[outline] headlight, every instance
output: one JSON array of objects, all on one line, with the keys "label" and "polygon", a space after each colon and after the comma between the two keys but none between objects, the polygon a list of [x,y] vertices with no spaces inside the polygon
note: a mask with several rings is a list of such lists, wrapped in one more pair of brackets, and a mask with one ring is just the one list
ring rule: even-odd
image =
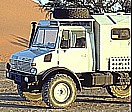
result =
[{"label": "headlight", "polygon": [[28,77],[26,77],[24,78],[25,82],[28,82],[29,81]]},{"label": "headlight", "polygon": [[35,68],[31,68],[30,73],[34,74],[34,76],[37,72],[37,69]]}]

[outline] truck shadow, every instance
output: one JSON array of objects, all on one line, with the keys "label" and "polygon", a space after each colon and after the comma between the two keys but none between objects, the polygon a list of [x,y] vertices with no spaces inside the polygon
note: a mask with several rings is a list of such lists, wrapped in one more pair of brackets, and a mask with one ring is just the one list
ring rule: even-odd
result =
[{"label": "truck shadow", "polygon": [[59,109],[57,108],[53,108],[55,109],[46,106],[46,105],[42,100],[39,104],[39,102],[31,102],[23,100],[17,93],[0,93],[0,107],[7,108],[17,108],[28,109],[26,108],[31,109],[51,109],[49,110]]},{"label": "truck shadow", "polygon": [[11,44],[24,47],[27,48],[28,46],[29,41],[23,37],[13,34],[9,34],[14,37],[14,39],[13,37],[14,41],[10,41]]},{"label": "truck shadow", "polygon": [[[25,103],[29,102],[24,100],[16,93],[0,93],[0,102],[1,100],[0,105],[0,107],[5,107],[20,108],[31,108],[36,109],[34,108],[43,109],[53,109],[49,107],[46,107],[46,105],[42,106],[41,105],[35,106],[37,105],[33,106],[35,105],[28,105],[31,103],[29,103],[25,105]],[[118,101],[121,100],[117,98],[113,98],[110,96],[98,96],[82,95],[77,95],[77,100],[76,98],[75,102],[80,102],[84,103],[82,102],[86,103],[84,102],[91,103],[105,103],[120,104],[131,104],[131,102],[129,101]],[[2,102],[11,102],[11,104],[4,103]],[[15,104],[12,104],[13,103]],[[19,104],[16,104],[17,103]],[[21,103],[23,104],[20,104]]]},{"label": "truck shadow", "polygon": [[22,108],[35,109],[51,109],[49,107],[35,106],[27,105],[13,104],[0,103],[0,107],[4,107],[17,108]]},{"label": "truck shadow", "polygon": [[23,99],[19,97],[17,93],[0,93],[0,100],[3,101],[25,101]]},{"label": "truck shadow", "polygon": [[90,95],[77,95],[77,97],[87,97],[91,98],[89,97],[94,98],[113,98],[110,96],[102,96]]},{"label": "truck shadow", "polygon": [[[131,102],[127,100],[128,101],[124,101],[124,98],[123,100],[118,98],[114,98],[110,96],[94,96],[90,95],[92,96],[88,95],[77,95],[77,98],[75,102],[82,102],[95,103],[107,103],[120,104],[131,104]],[[84,98],[85,96],[85,100]]]}]

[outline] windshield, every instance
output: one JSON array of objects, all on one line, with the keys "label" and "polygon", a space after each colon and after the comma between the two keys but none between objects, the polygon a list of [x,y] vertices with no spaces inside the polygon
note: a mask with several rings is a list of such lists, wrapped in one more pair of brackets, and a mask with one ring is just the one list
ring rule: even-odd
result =
[{"label": "windshield", "polygon": [[58,29],[59,28],[38,28],[37,33],[36,31],[35,37],[33,41],[33,45],[31,46],[35,47],[39,47],[50,48],[55,48],[55,44],[57,39]]}]

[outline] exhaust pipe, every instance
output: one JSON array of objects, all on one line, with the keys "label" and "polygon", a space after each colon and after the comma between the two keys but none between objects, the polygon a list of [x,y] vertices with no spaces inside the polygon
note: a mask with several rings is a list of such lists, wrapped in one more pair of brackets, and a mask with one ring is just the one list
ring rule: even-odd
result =
[{"label": "exhaust pipe", "polygon": [[31,47],[34,37],[34,35],[36,27],[37,22],[33,22],[31,23],[32,27],[32,30],[30,39],[29,48]]}]

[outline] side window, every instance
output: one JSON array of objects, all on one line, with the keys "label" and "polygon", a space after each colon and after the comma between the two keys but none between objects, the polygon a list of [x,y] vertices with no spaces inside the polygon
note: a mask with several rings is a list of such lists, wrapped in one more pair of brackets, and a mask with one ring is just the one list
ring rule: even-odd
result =
[{"label": "side window", "polygon": [[114,40],[125,40],[130,39],[130,29],[128,28],[115,28],[111,30],[111,38]]},{"label": "side window", "polygon": [[80,48],[85,48],[86,46],[86,33],[83,29],[83,31],[71,31],[71,35],[72,33],[71,38],[71,47]]},{"label": "side window", "polygon": [[72,31],[67,30],[63,30],[61,41],[61,48],[85,48],[86,46],[86,32],[83,30],[70,30]]}]

